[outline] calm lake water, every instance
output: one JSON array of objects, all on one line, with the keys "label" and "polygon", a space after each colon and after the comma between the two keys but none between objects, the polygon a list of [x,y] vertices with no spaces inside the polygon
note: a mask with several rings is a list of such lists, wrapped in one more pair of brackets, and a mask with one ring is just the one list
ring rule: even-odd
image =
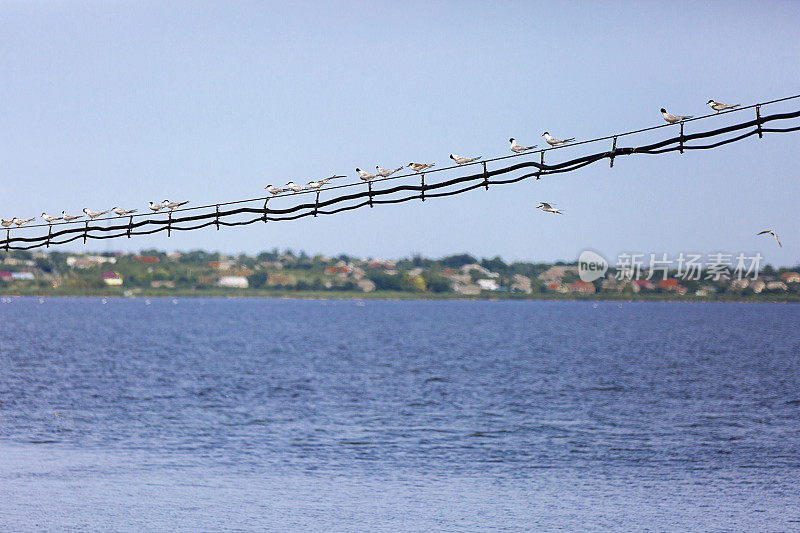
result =
[{"label": "calm lake water", "polygon": [[0,530],[173,531],[399,531],[800,530],[800,309],[799,305],[549,302],[322,301],[186,299],[123,300],[18,298],[0,305]]}]

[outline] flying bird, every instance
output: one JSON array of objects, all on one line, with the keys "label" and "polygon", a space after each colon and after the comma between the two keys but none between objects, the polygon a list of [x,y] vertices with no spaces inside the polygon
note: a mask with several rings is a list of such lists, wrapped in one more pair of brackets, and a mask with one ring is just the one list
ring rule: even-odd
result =
[{"label": "flying bird", "polygon": [[422,171],[432,167],[436,165],[434,164],[436,163],[432,164],[410,163],[406,166],[409,167],[413,170],[418,173]]},{"label": "flying bird", "polygon": [[757,234],[757,235],[768,234],[772,235],[775,239],[779,245],[779,247],[782,247],[782,245],[777,234],[772,230],[765,230],[758,233]]},{"label": "flying bird", "polygon": [[542,209],[543,212],[547,212],[557,214],[563,214],[560,210],[552,207],[549,203],[543,202],[538,206],[537,205],[537,209]]},{"label": "flying bird", "polygon": [[48,224],[52,224],[55,221],[63,219],[61,218],[63,217],[58,217],[50,216],[43,212],[40,217],[45,220]]},{"label": "flying bird", "polygon": [[306,186],[300,185],[295,184],[291,181],[285,185],[288,189],[293,191],[293,194],[301,191],[306,190]]},{"label": "flying bird", "polygon": [[70,222],[72,221],[83,217],[83,215],[74,216],[72,215],[68,215],[65,210],[64,212],[62,209],[62,217],[66,222]]},{"label": "flying bird", "polygon": [[11,221],[19,227],[20,227],[25,224],[34,220],[35,216],[34,218],[24,219],[25,220],[14,217]]},{"label": "flying bird", "polygon": [[456,162],[459,166],[460,165],[468,163],[481,159],[482,156],[474,157],[461,156],[452,154],[450,154],[449,158]]},{"label": "flying bird", "polygon": [[377,176],[378,175],[382,177],[388,177],[390,176],[394,173],[404,168],[402,166],[394,170],[386,169],[376,165],[377,172]]},{"label": "flying bird", "polygon": [[693,118],[693,116],[684,116],[674,115],[668,112],[663,108],[661,108],[661,112],[665,121],[670,124],[674,124],[679,122]]},{"label": "flying bird", "polygon": [[545,132],[541,135],[546,138],[545,139],[548,144],[552,146],[556,146],[570,142],[575,140],[575,138],[563,139],[558,139],[551,136],[549,132]]},{"label": "flying bird", "polygon": [[511,144],[510,148],[513,153],[519,154],[524,152],[530,150],[537,148],[537,145],[529,146],[527,147],[519,145],[514,138],[510,138],[509,141]]},{"label": "flying bird", "polygon": [[377,175],[376,174],[372,174],[362,170],[360,168],[356,168],[356,171],[359,175],[361,180],[365,181],[369,181],[377,177]]},{"label": "flying bird", "polygon": [[157,212],[161,210],[161,209],[165,207],[163,204],[156,204],[151,201],[149,203],[149,207],[153,212]]},{"label": "flying bird", "polygon": [[274,186],[270,184],[271,185],[267,185],[264,189],[266,189],[273,196],[287,191],[288,190],[284,189]]},{"label": "flying bird", "polygon": [[710,107],[718,113],[722,111],[733,109],[740,106],[740,104],[731,105],[722,103],[721,102],[717,102],[713,100],[709,100],[707,103]]},{"label": "flying bird", "polygon": [[170,201],[166,199],[162,202],[163,208],[167,208],[171,211],[175,209],[176,208],[189,203],[188,201],[178,202],[170,202]]},{"label": "flying bird", "polygon": [[126,210],[122,208],[117,207],[113,207],[110,211],[120,216],[128,215],[129,214],[134,213],[138,210],[135,209],[131,210]]},{"label": "flying bird", "polygon": [[88,209],[89,208],[84,208],[83,211],[91,220],[93,220],[98,217],[102,215],[107,213],[109,211],[95,212],[94,212]]}]

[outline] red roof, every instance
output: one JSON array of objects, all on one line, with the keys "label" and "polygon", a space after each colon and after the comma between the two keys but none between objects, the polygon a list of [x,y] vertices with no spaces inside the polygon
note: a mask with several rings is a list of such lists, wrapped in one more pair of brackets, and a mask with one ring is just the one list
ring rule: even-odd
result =
[{"label": "red roof", "polygon": [[134,256],[133,259],[134,261],[138,261],[146,263],[155,263],[159,262],[159,258],[156,256]]},{"label": "red roof", "polygon": [[101,276],[102,279],[118,279],[120,276],[115,272],[109,271],[105,271]]},{"label": "red roof", "polygon": [[669,279],[664,279],[659,281],[657,285],[658,287],[663,288],[672,289],[676,288],[679,284],[679,280],[671,278]]}]

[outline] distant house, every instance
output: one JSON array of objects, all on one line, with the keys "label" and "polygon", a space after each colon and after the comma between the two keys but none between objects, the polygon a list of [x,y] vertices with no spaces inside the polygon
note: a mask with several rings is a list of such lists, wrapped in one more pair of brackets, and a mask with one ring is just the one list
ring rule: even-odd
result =
[{"label": "distant house", "polygon": [[492,291],[496,291],[500,288],[499,284],[496,280],[492,279],[480,279],[476,281],[478,286],[481,290]]},{"label": "distant house", "polygon": [[769,290],[780,290],[784,291],[789,290],[787,286],[784,282],[780,281],[771,281],[766,284],[766,289]]},{"label": "distant house", "polygon": [[580,280],[576,280],[576,281],[570,284],[569,287],[570,292],[581,294],[595,294],[596,290],[595,286],[591,283]]},{"label": "distant house", "polygon": [[29,281],[34,279],[34,274],[30,272],[13,272],[12,275],[12,279],[15,280],[24,280]]},{"label": "distant house", "polygon": [[578,272],[578,267],[574,266],[554,266],[538,275],[538,279],[547,283],[550,283],[560,281],[566,273],[571,272],[577,274]]},{"label": "distant house", "polygon": [[134,262],[135,261],[146,263],[157,263],[161,260],[156,256],[145,256],[137,255],[132,258]]},{"label": "distant house", "polygon": [[120,286],[124,283],[121,277],[118,273],[110,271],[105,271],[101,276],[102,281],[109,286]]},{"label": "distant house", "polygon": [[650,290],[654,289],[653,283],[649,280],[633,280],[632,283],[635,291],[643,289],[647,289]]},{"label": "distant house", "polygon": [[6,271],[0,271],[0,280],[5,281],[11,281],[13,277],[13,276],[12,272]]},{"label": "distant house", "polygon": [[752,280],[754,281],[750,282],[749,288],[756,294],[760,293],[765,289],[766,285],[763,280]]},{"label": "distant house", "polygon": [[459,283],[455,283],[453,288],[454,292],[464,295],[473,296],[481,294],[481,288],[476,285],[466,285]]},{"label": "distant house", "polygon": [[781,279],[786,283],[800,283],[800,273],[794,272],[787,272],[782,274],[781,275]]},{"label": "distant house", "polygon": [[247,278],[243,276],[222,276],[217,283],[218,286],[228,288],[236,288],[245,289],[249,287],[249,284]]}]

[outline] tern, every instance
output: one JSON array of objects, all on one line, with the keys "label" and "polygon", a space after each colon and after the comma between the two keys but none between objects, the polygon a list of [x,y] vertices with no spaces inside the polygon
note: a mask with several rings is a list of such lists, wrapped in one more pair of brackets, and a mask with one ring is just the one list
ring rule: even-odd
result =
[{"label": "tern", "polygon": [[511,144],[510,148],[513,153],[519,154],[529,150],[537,148],[537,145],[527,147],[519,145],[514,138],[510,138],[509,141]]},{"label": "tern", "polygon": [[26,219],[20,219],[15,217],[11,221],[19,227],[20,227],[25,224],[34,220],[35,216],[34,218]]},{"label": "tern", "polygon": [[83,217],[83,215],[76,215],[78,216],[68,215],[65,210],[64,212],[62,209],[62,217],[66,222],[70,222],[72,221]]},{"label": "tern", "polygon": [[409,163],[407,166],[413,170],[418,173],[429,168],[431,168],[436,165],[434,164]]},{"label": "tern", "polygon": [[40,217],[45,220],[48,224],[52,224],[55,221],[60,220],[63,218],[61,217],[56,217],[50,216],[43,212]]},{"label": "tern", "polygon": [[710,107],[718,113],[722,111],[733,109],[740,106],[740,104],[736,104],[732,105],[714,101],[715,100],[709,100],[707,103]]},{"label": "tern", "polygon": [[552,207],[549,203],[543,202],[538,206],[537,205],[537,209],[542,209],[543,212],[547,212],[557,214],[563,214],[560,210]]},{"label": "tern", "polygon": [[548,144],[552,146],[556,146],[570,142],[574,141],[576,138],[562,139],[558,139],[551,136],[549,132],[545,132],[541,135],[546,138],[545,139]]},{"label": "tern", "polygon": [[151,201],[149,203],[149,207],[153,212],[157,212],[161,210],[161,209],[165,207],[163,204],[156,204]]},{"label": "tern", "polygon": [[293,194],[301,191],[306,190],[306,187],[302,185],[297,185],[290,181],[290,182],[285,185],[288,189],[293,191]]},{"label": "tern", "polygon": [[345,176],[337,176],[335,175],[330,177],[309,182],[307,184],[310,188],[315,189],[319,189],[329,181],[336,178],[340,178]]},{"label": "tern", "polygon": [[15,218],[13,218],[10,220],[0,219],[0,225],[7,228],[8,227],[14,222]]},{"label": "tern", "polygon": [[189,203],[188,201],[178,202],[170,202],[169,200],[165,199],[162,203],[163,207],[167,208],[171,211],[175,209],[176,208]]},{"label": "tern", "polygon": [[288,190],[284,189],[274,186],[270,184],[271,185],[267,185],[264,189],[268,191],[273,196],[287,191]]},{"label": "tern", "polygon": [[378,174],[372,174],[362,170],[360,168],[356,168],[356,171],[359,175],[361,180],[365,181],[369,181],[379,176],[376,175]]},{"label": "tern", "polygon": [[91,220],[93,220],[98,217],[102,215],[107,213],[109,211],[95,212],[94,212],[88,209],[89,208],[84,208],[83,211]]},{"label": "tern", "polygon": [[394,173],[404,168],[402,166],[394,170],[386,169],[376,165],[377,172],[377,176],[378,175],[382,177],[388,177],[390,176]]},{"label": "tern", "polygon": [[131,210],[126,210],[122,208],[117,207],[113,207],[110,211],[120,216],[124,216],[129,214],[134,213],[138,210],[135,209]]},{"label": "tern", "polygon": [[663,108],[661,108],[661,112],[665,121],[670,124],[674,124],[679,122],[693,118],[692,116],[684,116],[674,115],[668,112]]},{"label": "tern", "polygon": [[468,163],[481,159],[482,156],[474,157],[461,156],[453,154],[450,154],[449,158],[456,162],[459,166],[460,165]]},{"label": "tern", "polygon": [[757,234],[757,235],[768,234],[772,235],[775,239],[779,245],[779,247],[783,247],[779,239],[777,234],[772,230],[765,230],[758,233]]}]

